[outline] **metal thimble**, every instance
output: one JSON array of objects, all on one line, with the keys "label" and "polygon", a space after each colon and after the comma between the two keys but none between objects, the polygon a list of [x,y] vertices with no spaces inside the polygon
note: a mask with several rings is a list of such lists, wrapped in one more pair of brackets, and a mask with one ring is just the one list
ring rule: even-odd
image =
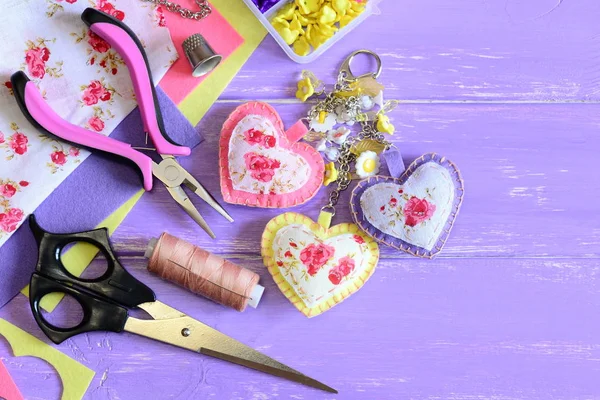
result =
[{"label": "metal thimble", "polygon": [[192,75],[195,77],[200,77],[212,71],[222,60],[222,56],[217,54],[207,42],[201,34],[193,34],[183,42],[183,48],[187,58],[189,61],[192,68]]}]

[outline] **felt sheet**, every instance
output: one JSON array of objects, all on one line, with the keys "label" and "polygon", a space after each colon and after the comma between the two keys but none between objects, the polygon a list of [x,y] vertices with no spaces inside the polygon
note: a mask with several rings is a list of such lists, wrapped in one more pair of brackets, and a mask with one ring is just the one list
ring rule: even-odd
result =
[{"label": "felt sheet", "polygon": [[[129,164],[94,153],[61,185],[34,211],[40,225],[52,232],[71,232],[91,229],[95,227],[140,190],[141,184],[138,172]],[[27,285],[31,274],[35,267],[37,259],[37,246],[28,226],[24,224],[0,250],[0,306],[5,304],[22,289]],[[157,92],[167,131],[174,140],[182,144],[193,147],[200,143],[201,137],[180,112],[164,92],[159,88]],[[145,146],[145,136],[139,110],[135,109],[117,128],[111,137],[140,146]]]},{"label": "felt sheet", "polygon": [[[173,65],[161,82],[161,87],[177,105],[208,77],[195,78],[191,74],[191,66],[184,53],[182,45],[183,41],[193,34],[200,33],[217,54],[221,55],[225,61],[245,41],[220,12],[218,8],[213,6],[213,11],[209,17],[200,21],[181,18],[178,14],[164,12],[164,17],[176,49],[179,54],[179,58]],[[181,1],[182,6],[196,7],[193,0]]]},{"label": "felt sheet", "polygon": [[24,71],[38,88],[52,109],[63,118],[74,124],[107,136],[136,106],[131,79],[123,60],[110,45],[91,33],[80,17],[86,7],[93,6],[121,20],[131,28],[145,45],[145,50],[152,75],[157,82],[163,77],[176,57],[168,29],[155,24],[154,7],[141,8],[137,1],[121,1],[117,3],[113,0],[83,1],[2,1],[0,40],[3,53],[0,59],[0,248],[23,222],[52,192],[74,170],[89,156],[89,152],[39,133],[26,119],[14,98],[10,78],[13,73],[20,70]]},{"label": "felt sheet", "polygon": [[27,356],[33,356],[44,360],[54,367],[57,371],[63,383],[62,400],[72,400],[81,399],[87,390],[95,374],[95,372],[61,352],[57,350],[14,325],[3,319],[0,319],[0,335],[4,336],[8,341],[16,357]]},{"label": "felt sheet", "polygon": [[244,40],[243,44],[229,57],[220,64],[218,68],[205,78],[203,82],[179,104],[179,108],[192,124],[197,124],[231,81],[258,46],[266,34],[266,30],[242,0],[212,0],[211,4],[236,30]]},{"label": "felt sheet", "polygon": [[0,399],[11,400],[23,400],[23,397],[3,363],[0,360]]}]

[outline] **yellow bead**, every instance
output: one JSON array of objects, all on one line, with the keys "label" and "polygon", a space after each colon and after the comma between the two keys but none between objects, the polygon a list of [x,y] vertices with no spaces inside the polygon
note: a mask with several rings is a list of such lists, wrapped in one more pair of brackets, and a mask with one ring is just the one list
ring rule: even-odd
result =
[{"label": "yellow bead", "polygon": [[304,32],[304,31],[300,22],[296,16],[295,15],[290,23],[290,27],[289,27],[291,31],[297,31],[301,33],[302,35]]},{"label": "yellow bead", "polygon": [[299,9],[301,13],[305,15],[316,12],[318,11],[322,3],[318,0],[295,0],[295,2]]},{"label": "yellow bead", "polygon": [[309,54],[311,49],[310,45],[308,41],[305,37],[301,37],[294,43],[293,47],[295,53],[301,56],[305,56]]}]

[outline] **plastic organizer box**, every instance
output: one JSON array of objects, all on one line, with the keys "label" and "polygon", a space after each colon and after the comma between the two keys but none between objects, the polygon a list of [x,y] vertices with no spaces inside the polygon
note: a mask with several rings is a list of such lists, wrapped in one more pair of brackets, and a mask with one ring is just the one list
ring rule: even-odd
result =
[{"label": "plastic organizer box", "polygon": [[307,56],[301,56],[295,53],[293,47],[287,44],[271,23],[272,19],[277,16],[279,10],[287,4],[294,2],[294,0],[281,0],[263,14],[257,6],[252,0],[243,0],[244,2],[256,16],[289,57],[294,61],[301,64],[310,63],[316,59],[360,24],[369,17],[373,15],[378,15],[380,12],[378,5],[382,0],[363,0],[366,2],[365,11],[359,15],[344,27],[339,29],[335,34],[322,45],[315,50],[314,48]]}]

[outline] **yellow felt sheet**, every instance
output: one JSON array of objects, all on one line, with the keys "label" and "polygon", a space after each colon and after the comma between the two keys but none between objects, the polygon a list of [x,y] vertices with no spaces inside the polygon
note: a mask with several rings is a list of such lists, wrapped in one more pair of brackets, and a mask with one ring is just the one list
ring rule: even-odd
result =
[{"label": "yellow felt sheet", "polygon": [[31,356],[45,360],[47,362],[56,369],[63,383],[62,400],[79,400],[83,397],[89,386],[95,374],[95,372],[61,352],[57,350],[14,325],[3,319],[0,319],[0,335],[5,337],[9,343],[16,357],[27,356]]}]

